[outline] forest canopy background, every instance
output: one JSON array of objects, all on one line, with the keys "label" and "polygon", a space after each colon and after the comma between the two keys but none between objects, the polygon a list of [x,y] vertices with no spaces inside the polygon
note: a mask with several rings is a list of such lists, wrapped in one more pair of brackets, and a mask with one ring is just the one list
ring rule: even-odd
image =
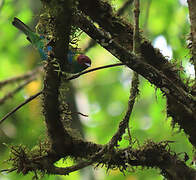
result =
[{"label": "forest canopy background", "polygon": [[[127,108],[127,102],[129,94],[133,71],[123,66],[121,67],[114,67],[86,74],[75,80],[73,82],[78,111],[88,115],[88,117],[80,116],[84,135],[86,139],[100,144],[104,144],[108,142],[117,129],[119,122],[123,118]],[[175,63],[178,68],[183,70],[179,73],[182,79],[186,77],[194,78],[194,67],[189,63],[190,54],[187,48],[190,30],[190,24],[188,16],[188,8],[186,2],[181,0],[161,0],[157,1],[149,0],[141,0],[141,4],[140,27],[145,37],[151,41],[155,48],[159,48],[163,55],[167,57],[169,61]],[[0,32],[0,80],[7,79],[30,71],[42,63],[37,52],[26,39],[24,35],[14,28],[11,23],[14,16],[18,17],[26,23],[33,29],[38,21],[40,12],[41,4],[38,0],[34,1],[16,0],[0,0],[0,23],[1,27]],[[166,99],[162,92],[142,77],[140,75],[139,95],[136,100],[130,123],[132,138],[142,144],[148,139],[158,142],[166,140],[176,141],[170,144],[171,150],[177,153],[182,153],[181,158],[185,158],[183,152],[187,153],[189,157],[193,156],[192,147],[183,131],[179,131],[178,126],[171,128],[171,117],[167,118],[166,107]],[[15,145],[24,143],[27,147],[32,148],[45,138],[46,129],[42,114],[42,103],[39,97],[11,116],[0,127],[0,163],[9,158],[9,149],[3,143]],[[141,169],[134,172],[126,172],[126,177],[118,170],[112,170],[107,173],[103,168],[98,168],[94,170],[86,170],[88,175],[96,179],[118,180],[123,179],[129,180],[133,179],[152,180],[164,179],[157,169]],[[2,117],[12,109],[22,102],[28,97],[41,90],[43,81],[42,77],[37,77],[36,79],[23,88],[11,98],[2,103],[0,114]],[[86,53],[92,60],[92,68],[117,62],[117,59],[99,45],[96,45]],[[74,172],[67,176],[45,176],[44,179],[73,179],[87,178],[85,173]],[[78,45],[83,51],[88,45],[90,39],[84,32],[78,38]],[[26,176],[19,175],[16,173],[11,173],[7,175],[1,174],[0,179],[27,179],[32,177],[32,173]],[[133,5],[130,5],[126,10],[122,16],[128,21],[133,23]],[[0,96],[2,98],[9,92],[18,87],[19,83],[16,83],[1,89]],[[125,0],[111,0],[112,7],[117,11],[124,4]],[[126,132],[119,146],[125,147],[129,144]],[[6,162],[0,165],[1,169],[9,168],[9,164]],[[68,159],[65,166],[73,164],[73,161]],[[62,166],[64,160],[60,160],[57,165]],[[192,160],[191,158],[186,162],[189,166]]]}]

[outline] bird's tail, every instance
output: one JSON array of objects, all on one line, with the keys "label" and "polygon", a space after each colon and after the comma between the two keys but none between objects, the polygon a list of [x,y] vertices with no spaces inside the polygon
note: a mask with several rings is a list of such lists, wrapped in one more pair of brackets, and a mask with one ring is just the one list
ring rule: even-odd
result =
[{"label": "bird's tail", "polygon": [[14,17],[14,20],[12,22],[13,25],[20,30],[25,34],[28,36],[29,36],[29,32],[32,32],[32,30],[20,20],[18,18]]}]

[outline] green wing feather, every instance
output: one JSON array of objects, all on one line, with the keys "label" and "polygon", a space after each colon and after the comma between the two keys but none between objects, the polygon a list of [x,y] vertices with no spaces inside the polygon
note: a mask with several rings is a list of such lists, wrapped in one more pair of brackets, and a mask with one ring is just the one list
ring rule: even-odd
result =
[{"label": "green wing feather", "polygon": [[[48,58],[48,52],[52,50],[50,49],[53,47],[46,45],[48,44],[48,40],[43,36],[41,36],[33,31],[25,24],[22,21],[15,17],[12,23],[15,27],[22,31],[27,37],[27,38],[38,50],[42,59],[45,60]],[[77,54],[70,49],[68,55],[68,61],[70,64],[71,65],[69,70],[68,71],[68,72],[73,73],[77,73],[82,71],[89,67],[91,63],[91,60],[86,56],[81,54]]]},{"label": "green wing feather", "polygon": [[26,35],[28,40],[34,45],[36,45],[38,41],[42,40],[41,39],[39,35],[34,32],[26,25],[20,20],[19,19],[15,17],[13,21],[12,22],[13,25],[20,30]]}]

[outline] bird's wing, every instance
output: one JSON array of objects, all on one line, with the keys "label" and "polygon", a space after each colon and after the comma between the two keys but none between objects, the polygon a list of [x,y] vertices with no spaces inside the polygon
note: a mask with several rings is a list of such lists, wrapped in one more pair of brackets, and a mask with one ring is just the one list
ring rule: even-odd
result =
[{"label": "bird's wing", "polygon": [[20,30],[25,34],[28,36],[29,36],[29,33],[32,32],[33,32],[29,27],[20,20],[18,18],[14,17],[14,20],[12,22],[13,25]]}]

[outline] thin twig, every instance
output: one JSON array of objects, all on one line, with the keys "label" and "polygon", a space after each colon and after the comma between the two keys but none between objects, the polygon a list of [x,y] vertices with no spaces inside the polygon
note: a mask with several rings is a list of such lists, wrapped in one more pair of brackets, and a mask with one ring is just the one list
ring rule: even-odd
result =
[{"label": "thin twig", "polygon": [[0,170],[1,174],[3,172],[8,172],[9,173],[14,171],[18,169],[16,168],[13,168],[9,169],[4,169]]},{"label": "thin twig", "polygon": [[[140,4],[139,0],[134,0],[134,8],[135,6],[134,13],[134,19],[135,23],[133,35],[133,52],[136,54],[140,54],[140,47],[141,43],[140,43],[139,26],[139,22]],[[139,88],[138,90],[139,82],[139,76],[137,72],[134,72],[133,74],[133,78],[131,87],[130,91],[129,108],[132,114],[133,105],[134,107],[136,97],[139,93]],[[132,143],[131,132],[129,126],[129,124],[130,118],[127,122],[127,127],[129,139],[130,144]],[[131,114],[130,115],[131,117]]]},{"label": "thin twig", "polygon": [[[109,143],[108,142],[109,146],[108,148],[110,151],[113,147],[118,145],[118,141],[121,141],[122,137],[122,136],[125,132],[126,127],[128,130],[128,132],[130,144],[132,143],[131,133],[129,127],[129,120],[132,113],[133,108],[135,101],[136,98],[139,92],[138,88],[139,82],[139,78],[137,73],[135,72],[134,72],[130,91],[130,95],[128,103],[128,108],[124,118],[123,119],[120,123],[117,131],[111,139]],[[140,48],[139,29],[139,0],[134,0],[134,4],[135,8],[134,10],[135,20],[134,34],[133,49],[134,53],[138,53],[140,52]]]},{"label": "thin twig", "polygon": [[133,40],[133,52],[136,54],[140,54],[140,41],[139,26],[139,16],[140,12],[139,5],[139,0],[134,0],[134,7],[135,5],[134,12],[134,25]]},{"label": "thin twig", "polygon": [[41,94],[42,94],[42,91],[39,92],[25,100],[25,101],[16,107],[2,118],[0,121],[0,124],[5,120],[11,115],[21,108],[23,106],[37,97]]},{"label": "thin twig", "polygon": [[64,114],[70,115],[74,114],[78,114],[85,117],[87,117],[89,116],[80,112],[69,112],[71,113],[66,113]]},{"label": "thin twig", "polygon": [[[123,119],[120,123],[117,131],[111,139],[109,143],[109,149],[112,149],[112,147],[117,146],[118,141],[121,141],[122,137],[123,134],[125,133],[125,129],[128,128],[128,132],[130,144],[132,142],[131,139],[131,135],[129,127],[129,120],[132,113],[133,108],[135,101],[136,98],[139,92],[138,87],[139,82],[138,77],[139,76],[135,75],[133,75],[132,86],[130,90],[130,95],[128,103],[128,108],[126,113]],[[133,73],[135,74],[135,72]]]},{"label": "thin twig", "polygon": [[42,67],[39,67],[37,68],[32,71],[26,73],[22,75],[17,76],[1,81],[0,82],[0,88],[1,88],[6,85],[9,84],[17,82],[23,80],[27,79],[33,76],[40,71],[41,71]]},{"label": "thin twig", "polygon": [[129,139],[130,144],[132,142],[131,133],[129,126],[130,117],[132,113],[133,107],[135,103],[135,100],[137,96],[139,93],[139,88],[138,90],[139,82],[139,77],[137,73],[135,72],[133,72],[133,77],[130,91],[130,95],[128,104],[128,108],[127,112],[129,116],[129,120],[128,118],[126,122],[127,123],[127,127]]},{"label": "thin twig", "polygon": [[121,66],[125,64],[122,63],[115,63],[117,64],[112,64],[99,67],[87,70],[75,75],[71,76],[72,77],[65,79],[68,81],[75,79],[84,74],[98,70],[106,68],[108,68],[116,66]]},{"label": "thin twig", "polygon": [[33,77],[31,78],[23,83],[24,84],[19,85],[17,88],[12,91],[8,93],[2,98],[0,100],[0,105],[4,103],[7,99],[12,98],[17,92],[21,90],[27,85],[36,79],[34,78],[36,77]]}]

